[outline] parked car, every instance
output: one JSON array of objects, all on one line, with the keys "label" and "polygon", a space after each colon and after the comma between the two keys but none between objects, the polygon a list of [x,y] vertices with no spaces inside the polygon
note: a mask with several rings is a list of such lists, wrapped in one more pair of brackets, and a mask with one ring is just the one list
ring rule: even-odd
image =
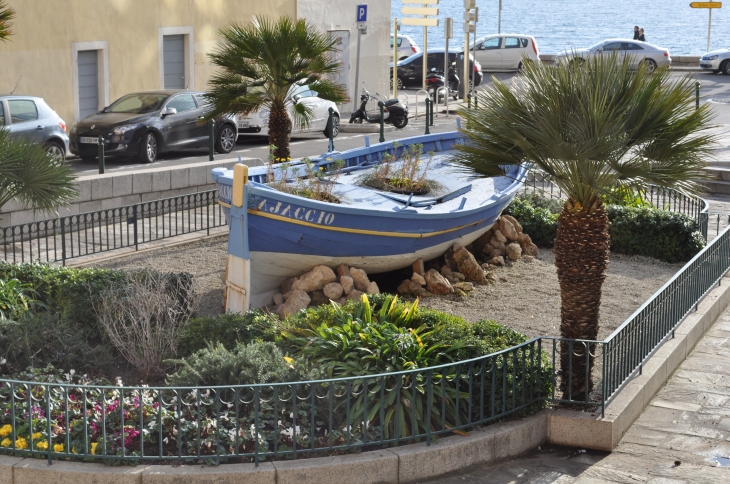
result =
[{"label": "parked car", "polygon": [[[422,87],[423,52],[411,56],[397,63],[397,86],[399,90],[411,87]],[[432,49],[428,51],[427,68],[428,73],[433,68],[443,72],[444,66],[444,48]],[[456,62],[457,72],[460,77],[463,70],[463,61],[464,57],[462,51],[450,50],[449,55],[449,64]],[[475,86],[479,86],[483,78],[480,62],[474,62],[473,56],[469,53],[470,65],[470,72],[474,70],[474,82]],[[392,64],[391,66],[390,77],[392,90]],[[471,75],[469,81],[469,90],[471,90]]]},{"label": "parked car", "polygon": [[[408,36],[404,35],[397,35],[397,46],[398,60],[402,60],[416,53],[422,52],[416,44],[414,40]],[[391,34],[390,41],[390,53],[393,49],[393,37]]]},{"label": "parked car", "polygon": [[726,75],[730,75],[730,48],[722,49],[712,51],[707,53],[701,57],[699,67],[705,69],[710,70],[714,73],[721,72]]},{"label": "parked car", "polygon": [[[312,111],[313,117],[308,125],[296,125],[292,122],[292,136],[321,132],[326,136],[325,130],[329,117],[329,108],[333,107],[333,136],[338,136],[340,123],[340,113],[335,103],[318,97],[318,93],[307,86],[294,86],[292,94],[292,98],[298,102],[307,105]],[[269,110],[263,109],[245,116],[238,116],[238,133],[245,134],[268,136]]]},{"label": "parked car", "polygon": [[671,59],[668,49],[660,47],[644,42],[627,39],[609,39],[597,43],[588,48],[562,52],[556,55],[555,62],[560,63],[581,62],[594,56],[603,55],[611,55],[615,54],[618,62],[622,62],[627,55],[630,58],[631,66],[637,68],[642,63],[645,65],[648,72],[653,72],[658,67],[669,66],[671,63]]},{"label": "parked car", "polygon": [[34,143],[45,146],[49,155],[60,162],[64,162],[69,145],[69,138],[66,133],[66,124],[62,118],[39,97],[16,95],[5,95],[0,97],[0,126],[8,130],[12,136],[24,137]]},{"label": "parked car", "polygon": [[521,34],[493,34],[476,40],[473,52],[476,59],[485,70],[498,69],[521,69],[523,65],[523,57],[533,62],[538,63],[540,62],[538,45],[533,36]]},{"label": "parked car", "polygon": [[[209,146],[209,126],[200,122],[199,118],[204,114],[206,103],[201,92],[182,90],[159,90],[127,94],[102,110],[81,120],[72,128],[70,136],[70,151],[86,161],[93,161],[98,153],[98,137],[104,137],[105,154],[127,157],[136,157],[142,162],[153,163],[161,153],[173,150]],[[236,116],[225,116],[216,120],[215,149],[220,153],[229,153],[235,146],[237,138]]]}]

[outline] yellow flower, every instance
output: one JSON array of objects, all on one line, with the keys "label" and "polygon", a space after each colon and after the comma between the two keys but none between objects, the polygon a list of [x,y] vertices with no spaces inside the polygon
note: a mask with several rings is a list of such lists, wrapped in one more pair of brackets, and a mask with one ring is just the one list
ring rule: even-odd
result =
[{"label": "yellow flower", "polygon": [[59,453],[64,451],[64,445],[62,444],[54,444],[53,448],[54,452],[59,452]]},{"label": "yellow flower", "polygon": [[45,440],[41,441],[36,443],[36,449],[39,450],[44,451],[48,449],[48,442]]},{"label": "yellow flower", "polygon": [[91,454],[95,455],[96,453],[96,449],[98,445],[98,443],[96,442],[92,443],[91,444]]},{"label": "yellow flower", "polygon": [[37,432],[32,434],[32,438],[33,440],[37,440],[41,438],[42,437],[42,433],[41,432]]},{"label": "yellow flower", "polygon": [[73,454],[77,454],[77,452],[75,448],[76,447],[72,447],[71,451]]},{"label": "yellow flower", "polygon": [[5,440],[0,441],[0,447],[9,447],[11,444],[11,440],[8,438],[3,439]]},{"label": "yellow flower", "polygon": [[21,450],[28,448],[28,444],[25,438],[19,436],[16,440],[15,447],[16,449]]},{"label": "yellow flower", "polygon": [[9,424],[3,425],[5,426],[0,427],[0,437],[5,437],[11,433],[12,431],[12,426]]},{"label": "yellow flower", "polygon": [[285,356],[284,358],[287,363],[292,364],[293,364],[294,360],[292,359],[294,358],[288,357]]}]

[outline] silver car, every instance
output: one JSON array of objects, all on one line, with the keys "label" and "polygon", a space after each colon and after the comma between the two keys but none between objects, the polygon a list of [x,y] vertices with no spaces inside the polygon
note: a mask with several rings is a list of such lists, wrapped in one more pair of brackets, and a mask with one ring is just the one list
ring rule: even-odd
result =
[{"label": "silver car", "polygon": [[69,145],[69,139],[66,133],[66,122],[39,97],[16,95],[2,95],[0,99],[0,127],[8,130],[12,136],[23,137],[46,148],[50,156],[60,162],[64,162]]},{"label": "silver car", "polygon": [[699,66],[700,68],[710,70],[714,73],[722,72],[723,74],[730,75],[730,48],[726,49],[721,49],[712,51],[707,53],[701,57]]},{"label": "silver car", "polygon": [[660,47],[644,42],[627,39],[609,39],[597,43],[588,48],[562,52],[556,56],[555,63],[567,63],[582,62],[592,57],[604,55],[616,55],[618,62],[622,62],[627,56],[630,60],[631,67],[636,68],[642,63],[644,64],[647,72],[653,72],[659,67],[667,66],[671,65],[671,58],[668,49]]}]

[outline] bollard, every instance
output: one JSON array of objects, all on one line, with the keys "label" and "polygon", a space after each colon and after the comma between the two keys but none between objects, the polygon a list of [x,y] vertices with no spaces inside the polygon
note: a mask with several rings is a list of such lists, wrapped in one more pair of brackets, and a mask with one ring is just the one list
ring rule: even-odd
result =
[{"label": "bollard", "polygon": [[435,106],[438,104],[434,102],[432,102],[430,108],[430,126],[433,126],[434,124],[434,114]]},{"label": "bollard", "polygon": [[700,89],[701,85],[700,81],[696,81],[695,85],[696,89],[696,109],[699,109],[700,105]]},{"label": "bollard", "polygon": [[426,135],[430,134],[430,110],[432,110],[433,109],[431,104],[432,104],[430,98],[426,98],[426,106],[425,127],[425,133]]},{"label": "bollard", "polygon": [[103,137],[98,137],[98,147],[99,169],[99,174],[105,174],[105,150],[104,141]]},{"label": "bollard", "polygon": [[326,130],[327,130],[327,134],[329,139],[329,147],[328,152],[331,152],[335,150],[334,144],[333,127],[333,116],[334,110],[332,107],[328,107],[329,117]]},{"label": "bollard", "polygon": [[378,101],[378,105],[380,109],[380,121],[379,119],[380,127],[380,133],[379,142],[381,143],[385,142],[384,131],[384,105],[383,101]]},{"label": "bollard", "polygon": [[468,93],[467,96],[468,105],[468,109],[471,109],[471,93]]},{"label": "bollard", "polygon": [[215,134],[215,121],[211,120],[209,124],[209,161],[214,161],[214,156]]},{"label": "bollard", "polygon": [[474,109],[478,109],[478,97],[476,93],[474,95]]}]

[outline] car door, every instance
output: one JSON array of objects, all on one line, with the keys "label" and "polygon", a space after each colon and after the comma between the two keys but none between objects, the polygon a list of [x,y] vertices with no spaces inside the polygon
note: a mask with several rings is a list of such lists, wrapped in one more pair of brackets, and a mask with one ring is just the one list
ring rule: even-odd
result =
[{"label": "car door", "polygon": [[502,36],[487,38],[482,42],[477,44],[475,52],[475,57],[484,69],[499,69],[502,65]]},{"label": "car door", "polygon": [[307,86],[299,86],[294,89],[292,96],[296,98],[296,102],[307,106],[312,112],[312,118],[309,124],[303,123],[305,124],[298,123],[292,118],[292,135],[297,135],[309,132],[317,121],[317,113],[315,112],[316,104],[312,98],[312,92]]},{"label": "car door", "polygon": [[605,45],[600,49],[601,55],[615,55],[618,63],[622,62],[625,54],[627,44],[622,42],[611,42]]},{"label": "car door", "polygon": [[6,126],[9,130],[10,134],[14,136],[23,136],[35,143],[42,144],[45,140],[45,124],[41,112],[33,99],[19,99],[15,98],[6,100],[10,125]]},{"label": "car door", "polygon": [[163,108],[163,112],[168,109],[172,108],[178,111],[174,114],[166,115],[164,121],[166,136],[166,146],[172,146],[184,147],[200,144],[204,141],[207,136],[207,125],[199,123],[198,117],[202,114],[202,110],[196,103],[192,94],[183,93],[176,95],[167,101],[166,105]]},{"label": "car door", "polygon": [[522,49],[520,37],[504,37],[504,46],[502,50],[502,56],[501,67],[504,69],[517,69],[521,61]]},{"label": "car door", "polygon": [[423,53],[412,59],[409,63],[404,65],[404,75],[407,85],[412,85],[421,84],[421,75],[423,64]]},{"label": "car door", "polygon": [[646,55],[645,49],[641,45],[637,43],[630,43],[626,43],[626,56],[629,56],[630,60],[629,63],[632,68],[638,68],[639,64],[643,61]]}]

